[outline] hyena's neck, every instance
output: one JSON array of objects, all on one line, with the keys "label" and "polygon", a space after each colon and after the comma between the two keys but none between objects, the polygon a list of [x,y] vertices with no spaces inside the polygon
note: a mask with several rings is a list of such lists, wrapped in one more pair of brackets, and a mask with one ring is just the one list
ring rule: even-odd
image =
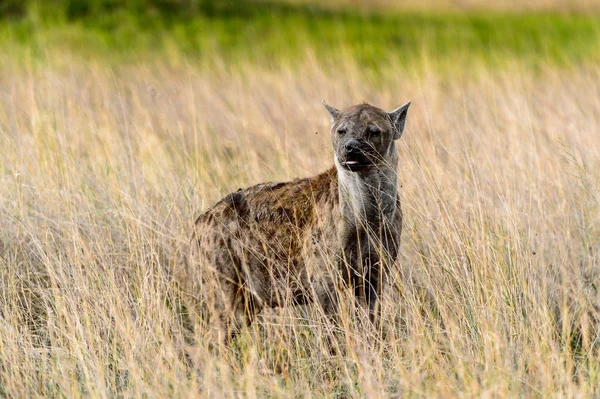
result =
[{"label": "hyena's neck", "polygon": [[346,219],[357,227],[366,226],[375,227],[387,222],[391,223],[396,216],[397,208],[398,185],[397,180],[397,155],[396,146],[392,144],[384,165],[362,172],[352,172],[342,167],[336,157],[335,164],[338,174],[339,199],[342,211]]}]

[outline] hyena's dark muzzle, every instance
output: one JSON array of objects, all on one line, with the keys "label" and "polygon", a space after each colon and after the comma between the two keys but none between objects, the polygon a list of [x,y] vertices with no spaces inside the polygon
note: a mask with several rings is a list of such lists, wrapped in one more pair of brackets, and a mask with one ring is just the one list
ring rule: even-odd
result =
[{"label": "hyena's dark muzzle", "polygon": [[351,171],[359,171],[368,168],[374,164],[374,159],[376,158],[376,154],[373,148],[367,143],[361,140],[353,139],[349,139],[343,146],[342,156],[340,162],[343,167]]}]

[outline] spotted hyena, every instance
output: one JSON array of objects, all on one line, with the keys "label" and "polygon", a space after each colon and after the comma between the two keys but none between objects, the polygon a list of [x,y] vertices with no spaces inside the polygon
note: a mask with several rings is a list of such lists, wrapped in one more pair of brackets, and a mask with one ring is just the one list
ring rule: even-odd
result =
[{"label": "spotted hyena", "polygon": [[336,313],[338,289],[348,286],[373,319],[377,313],[377,303],[389,265],[393,264],[398,255],[402,223],[402,215],[397,188],[397,157],[396,141],[402,135],[410,102],[389,113],[368,104],[360,104],[340,111],[323,102],[329,113],[335,166],[317,176],[280,183],[265,183],[232,192],[197,218],[192,236],[192,253],[186,280],[190,291],[198,296],[209,312],[211,325],[218,326],[223,337],[232,337],[242,325],[249,324],[262,308],[318,302],[327,313]]}]

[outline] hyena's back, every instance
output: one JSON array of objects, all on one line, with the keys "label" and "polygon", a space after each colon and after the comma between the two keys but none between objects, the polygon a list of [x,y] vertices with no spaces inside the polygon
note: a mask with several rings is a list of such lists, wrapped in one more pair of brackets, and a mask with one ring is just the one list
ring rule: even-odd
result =
[{"label": "hyena's back", "polygon": [[188,278],[192,279],[192,290],[203,294],[203,302],[212,302],[212,313],[217,313],[223,322],[233,314],[239,324],[244,314],[251,317],[264,306],[274,307],[290,301],[302,302],[331,288],[330,277],[322,276],[324,263],[332,262],[334,253],[339,253],[335,212],[339,213],[338,202],[337,171],[333,168],[313,178],[296,180],[287,183],[261,184],[229,194],[197,219],[192,240],[191,272]]}]

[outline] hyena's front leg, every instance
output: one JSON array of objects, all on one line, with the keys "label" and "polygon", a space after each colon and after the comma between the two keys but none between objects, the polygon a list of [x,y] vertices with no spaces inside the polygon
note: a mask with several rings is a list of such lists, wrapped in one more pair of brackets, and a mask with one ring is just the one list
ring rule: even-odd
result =
[{"label": "hyena's front leg", "polygon": [[355,273],[353,283],[355,295],[359,305],[365,309],[368,313],[370,321],[375,324],[379,318],[381,292],[383,284],[381,269],[381,263],[378,256],[372,255],[367,255],[362,260],[358,268],[359,273]]},{"label": "hyena's front leg", "polygon": [[378,302],[381,296],[382,278],[380,258],[376,251],[371,249],[364,233],[355,230],[350,232],[345,238],[345,242],[341,265],[342,275],[345,283],[352,288],[357,305],[368,313],[370,321],[375,323],[378,313]]}]

